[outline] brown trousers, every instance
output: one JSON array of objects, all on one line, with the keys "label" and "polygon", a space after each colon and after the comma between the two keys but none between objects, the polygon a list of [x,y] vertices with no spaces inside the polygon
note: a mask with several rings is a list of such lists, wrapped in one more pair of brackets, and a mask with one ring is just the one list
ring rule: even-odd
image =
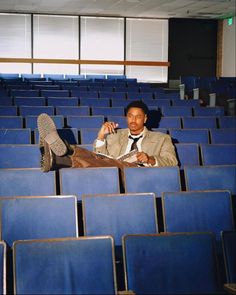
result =
[{"label": "brown trousers", "polygon": [[72,165],[73,168],[77,168],[98,167],[116,167],[120,168],[129,167],[137,167],[138,165],[134,163],[129,163],[124,161],[120,161],[115,159],[109,158],[105,156],[97,154],[86,149],[76,146],[74,148],[74,152],[71,157]]}]

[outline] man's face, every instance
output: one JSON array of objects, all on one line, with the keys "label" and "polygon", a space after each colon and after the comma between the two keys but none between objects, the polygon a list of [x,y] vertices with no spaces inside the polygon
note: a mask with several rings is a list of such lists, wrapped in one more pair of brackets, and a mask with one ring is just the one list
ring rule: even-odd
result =
[{"label": "man's face", "polygon": [[138,134],[142,132],[144,128],[144,125],[147,119],[147,115],[145,114],[141,108],[140,108],[132,107],[134,108],[130,108],[128,112],[126,117],[127,119],[127,123],[128,127],[130,130],[131,134],[136,135],[134,134]]}]

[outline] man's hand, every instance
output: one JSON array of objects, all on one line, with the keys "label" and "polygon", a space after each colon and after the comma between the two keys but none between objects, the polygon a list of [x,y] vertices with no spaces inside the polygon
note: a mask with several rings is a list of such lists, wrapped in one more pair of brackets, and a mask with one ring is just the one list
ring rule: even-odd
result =
[{"label": "man's hand", "polygon": [[147,156],[149,155],[143,152],[138,152],[136,156],[137,157],[137,161],[143,163],[153,165],[155,165],[156,162],[154,157],[150,156]]},{"label": "man's hand", "polygon": [[98,137],[96,137],[100,140],[104,140],[106,135],[111,133],[115,133],[115,129],[118,128],[118,124],[114,122],[105,122],[102,126],[98,133]]}]

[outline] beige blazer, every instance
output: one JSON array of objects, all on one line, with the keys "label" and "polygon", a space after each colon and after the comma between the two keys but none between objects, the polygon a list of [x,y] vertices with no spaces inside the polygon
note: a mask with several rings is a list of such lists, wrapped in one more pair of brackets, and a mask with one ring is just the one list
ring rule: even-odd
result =
[{"label": "beige blazer", "polygon": [[[155,132],[149,131],[145,126],[144,130],[143,141],[142,139],[141,147],[142,151],[146,153],[150,156],[154,156],[156,160],[158,166],[174,166],[179,165],[176,156],[175,149],[172,143],[171,138],[169,135],[159,132]],[[106,138],[105,143],[102,147],[96,148],[95,141],[93,146],[94,152],[101,153],[111,156],[115,158],[125,153],[128,142],[129,128],[125,129],[119,129],[113,134],[109,134]]]}]

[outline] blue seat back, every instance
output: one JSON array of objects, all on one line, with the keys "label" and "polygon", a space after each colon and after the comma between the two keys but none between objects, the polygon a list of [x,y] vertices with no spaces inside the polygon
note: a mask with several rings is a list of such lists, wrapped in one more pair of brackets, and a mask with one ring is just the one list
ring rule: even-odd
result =
[{"label": "blue seat back", "polygon": [[131,235],[125,236],[123,242],[125,263],[126,285],[126,290],[133,290],[138,294],[155,294],[159,295],[168,294],[213,294],[219,291],[216,255],[214,249],[214,240],[211,234],[190,234],[192,233],[181,234],[158,235]]},{"label": "blue seat back", "polygon": [[0,144],[31,144],[31,130],[28,128],[24,128],[20,129],[0,129]]},{"label": "blue seat back", "polygon": [[233,129],[226,128],[228,129],[210,129],[210,133],[211,143],[216,144],[236,144],[236,128],[231,128]]},{"label": "blue seat back", "polygon": [[98,107],[109,107],[110,105],[110,99],[108,98],[80,98],[80,104],[81,106]]},{"label": "blue seat back", "polygon": [[122,235],[129,234],[156,233],[158,232],[156,210],[155,194],[123,194],[121,195],[84,195],[82,200],[84,221],[84,225],[85,235],[91,236],[102,235],[112,235],[116,246],[121,246]]},{"label": "blue seat back", "polygon": [[56,195],[55,172],[42,173],[41,169],[0,169],[0,197],[9,196],[27,196],[48,195]]},{"label": "blue seat back", "polygon": [[198,144],[194,143],[175,143],[176,153],[178,160],[180,168],[182,168],[182,170],[185,165],[200,165],[199,152],[199,148]]},{"label": "blue seat back", "polygon": [[169,192],[163,193],[162,201],[164,222],[164,227],[166,232],[211,232],[215,234],[217,241],[220,241],[220,233],[224,230],[234,230],[231,196],[229,191],[213,191],[202,191],[180,192]]},{"label": "blue seat back", "polygon": [[78,98],[66,97],[68,98],[62,97],[48,97],[47,100],[47,104],[48,106],[52,106],[56,107],[59,106],[78,106]]},{"label": "blue seat back", "polygon": [[218,116],[218,121],[220,129],[221,128],[235,128],[236,124],[236,116],[220,116],[219,118]]},{"label": "blue seat back", "polygon": [[80,131],[80,140],[81,144],[93,144],[93,143],[97,137],[97,135],[100,129],[98,128],[81,128]]},{"label": "blue seat back", "polygon": [[171,136],[174,143],[199,143],[197,144],[204,143],[209,143],[209,134],[208,129],[170,129],[170,136]]},{"label": "blue seat back", "polygon": [[124,108],[122,107],[92,107],[91,109],[92,115],[104,115],[102,116],[106,117],[110,115],[115,116],[124,116]]},{"label": "blue seat back", "polygon": [[59,106],[57,107],[56,108],[56,115],[71,116],[88,116],[90,111],[88,106]]},{"label": "blue seat back", "polygon": [[17,116],[17,106],[0,106],[0,116]]},{"label": "blue seat back", "polygon": [[201,144],[200,147],[202,161],[203,165],[229,165],[233,164],[236,165],[236,144]]},{"label": "blue seat back", "polygon": [[1,223],[1,236],[11,248],[14,241],[19,240],[37,239],[46,238],[78,237],[77,216],[77,204],[75,196],[57,197],[59,196],[46,196],[44,197],[24,197],[4,198],[0,198],[0,202],[2,210],[0,215]]},{"label": "blue seat back", "polygon": [[10,144],[12,145],[0,145],[0,168],[39,168],[40,162],[40,151],[37,145],[16,145]]},{"label": "blue seat back", "polygon": [[23,118],[20,116],[0,116],[0,128],[8,128],[6,129],[14,128],[12,129],[19,128],[23,128]]},{"label": "blue seat back", "polygon": [[118,128],[127,128],[127,120],[125,116],[107,116],[107,121],[109,121],[114,122],[118,124]]},{"label": "blue seat back", "polygon": [[41,96],[46,97],[69,97],[69,90],[41,90]]},{"label": "blue seat back", "polygon": [[163,106],[162,108],[162,112],[163,116],[192,116],[192,107],[186,106]]},{"label": "blue seat back", "polygon": [[130,167],[128,168],[124,168],[125,190],[126,193],[135,193],[148,192],[155,193],[157,197],[160,197],[162,192],[171,191],[177,191],[181,190],[179,168],[177,167]]},{"label": "blue seat back", "polygon": [[15,294],[24,294],[28,293],[33,294],[116,294],[116,287],[113,240],[109,237],[82,237],[84,238],[56,239],[33,241],[18,241],[13,245],[14,266]]},{"label": "blue seat back", "polygon": [[68,127],[77,128],[100,128],[104,122],[104,116],[67,116],[67,123]]},{"label": "blue seat back", "polygon": [[181,118],[179,117],[161,117],[159,124],[159,128],[177,128],[175,129],[181,128]]},{"label": "blue seat back", "polygon": [[195,107],[193,108],[194,116],[222,116],[226,115],[224,113],[224,107]]},{"label": "blue seat back", "polygon": [[226,270],[227,279],[227,283],[235,283],[236,281],[236,262],[235,264],[236,258],[236,232],[235,230],[233,231],[223,231],[222,234],[222,241],[224,257]]},{"label": "blue seat back", "polygon": [[41,113],[45,113],[51,116],[52,115],[54,115],[54,107],[50,106],[21,106],[20,105],[19,110],[20,115],[26,117],[24,116],[40,115]]},{"label": "blue seat back", "polygon": [[186,166],[184,169],[185,179],[187,190],[229,190],[234,196],[236,193],[236,185],[235,181],[236,177],[236,165],[215,165],[211,166]]},{"label": "blue seat back", "polygon": [[45,98],[43,97],[15,97],[14,100],[14,105],[17,106],[43,106],[47,105],[45,103]]},{"label": "blue seat back", "polygon": [[216,122],[216,117],[210,116],[212,117],[208,117],[207,116],[203,117],[183,117],[182,120],[183,124],[183,128],[199,129],[200,128],[215,128],[217,127]]},{"label": "blue seat back", "polygon": [[61,193],[66,195],[69,194],[77,195],[79,201],[81,199],[83,194],[95,194],[120,193],[119,181],[118,168],[114,167],[94,167],[96,168],[92,168],[62,169],[60,171],[60,177]]}]

